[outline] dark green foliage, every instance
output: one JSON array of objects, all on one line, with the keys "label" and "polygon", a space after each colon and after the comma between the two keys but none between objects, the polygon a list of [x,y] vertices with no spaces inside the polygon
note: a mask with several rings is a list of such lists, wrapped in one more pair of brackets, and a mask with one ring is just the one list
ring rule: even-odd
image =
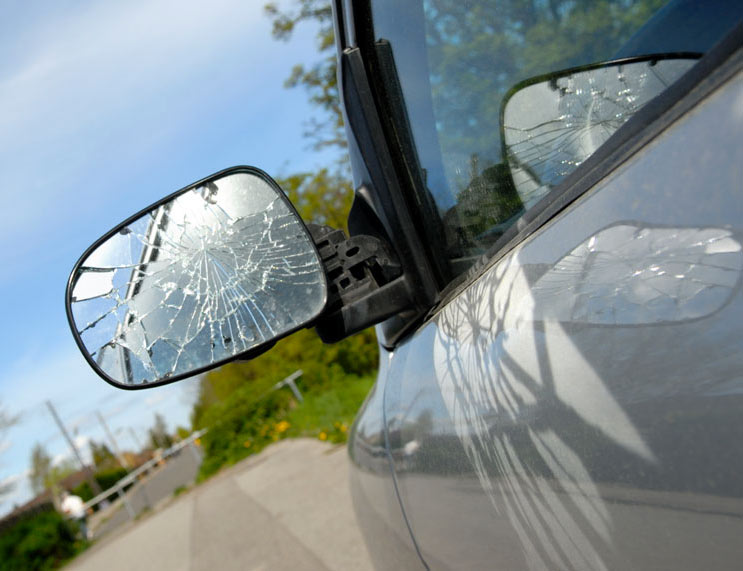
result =
[{"label": "dark green foliage", "polygon": [[[98,472],[94,476],[102,491],[107,490],[127,474],[127,470],[123,468],[114,468],[107,470]],[[69,492],[80,497],[85,502],[93,498],[95,495],[88,482],[84,481]]]},{"label": "dark green foliage", "polygon": [[74,524],[63,519],[61,515],[52,510],[23,519],[0,535],[0,571],[42,570],[56,568],[85,548],[86,542],[76,539],[77,528]]},{"label": "dark green foliage", "polygon": [[86,502],[93,498],[95,495],[90,485],[86,480],[70,490],[71,494],[79,496],[84,502]]},{"label": "dark green foliage", "polygon": [[[477,174],[477,167],[473,168],[472,179],[469,185],[457,195],[458,203],[444,215],[445,228],[450,232],[455,228],[459,231],[454,235],[447,236],[447,242],[450,246],[450,256],[455,257],[481,253],[483,245],[490,246],[501,236],[510,223],[524,211],[523,204],[514,186],[508,167],[501,163],[484,170],[481,174]],[[480,252],[471,250],[474,243]]]},{"label": "dark green foliage", "polygon": [[123,468],[115,468],[108,470],[99,472],[95,474],[95,478],[103,491],[111,487],[127,474],[127,470]]}]

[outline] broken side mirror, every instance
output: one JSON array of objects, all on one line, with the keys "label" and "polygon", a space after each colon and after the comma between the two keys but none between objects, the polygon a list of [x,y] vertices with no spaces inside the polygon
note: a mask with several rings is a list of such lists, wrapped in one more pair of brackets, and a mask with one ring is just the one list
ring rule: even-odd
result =
[{"label": "broken side mirror", "polygon": [[175,381],[238,358],[250,358],[265,351],[279,339],[311,323],[324,311],[329,294],[323,262],[305,225],[278,185],[262,171],[251,167],[233,167],[210,176],[171,195],[123,222],[92,245],[76,264],[69,279],[66,294],[67,314],[76,342],[91,366],[108,382],[122,388],[142,388]]},{"label": "broken side mirror", "polygon": [[525,208],[530,207],[593,154],[627,121],[651,100],[662,92],[695,64],[701,55],[691,53],[687,54],[663,54],[623,59],[564,70],[532,78],[515,85],[504,98],[501,109],[501,135],[504,158],[509,167],[515,188]]}]

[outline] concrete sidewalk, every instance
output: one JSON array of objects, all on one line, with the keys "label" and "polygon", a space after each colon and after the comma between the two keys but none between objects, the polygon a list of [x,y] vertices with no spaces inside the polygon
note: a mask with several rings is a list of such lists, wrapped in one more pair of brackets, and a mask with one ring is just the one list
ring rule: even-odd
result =
[{"label": "concrete sidewalk", "polygon": [[348,485],[348,460],[345,448],[310,439],[284,440],[223,472],[209,481],[178,497],[161,510],[134,523],[115,537],[107,537],[65,568],[71,571],[148,569],[206,571],[238,569],[243,570],[362,570],[373,569],[353,513]]}]

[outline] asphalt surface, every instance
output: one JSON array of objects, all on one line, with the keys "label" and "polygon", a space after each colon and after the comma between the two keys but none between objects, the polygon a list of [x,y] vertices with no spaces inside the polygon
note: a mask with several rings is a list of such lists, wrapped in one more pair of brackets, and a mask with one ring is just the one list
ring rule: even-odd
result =
[{"label": "asphalt surface", "polygon": [[353,513],[348,485],[348,460],[345,448],[306,438],[280,442],[171,500],[161,500],[154,510],[110,533],[65,568],[74,571],[147,569],[189,571],[239,570],[362,570],[373,569]]},{"label": "asphalt surface", "polygon": [[[156,509],[161,502],[172,497],[173,492],[178,488],[187,486],[193,483],[198,472],[200,461],[200,453],[186,447],[175,456],[168,459],[164,466],[157,468],[147,477],[128,490],[126,496],[130,506],[136,516],[141,514],[147,510]],[[120,501],[116,501],[111,507],[90,517],[88,523],[96,540],[112,532],[131,521],[131,516]]]}]

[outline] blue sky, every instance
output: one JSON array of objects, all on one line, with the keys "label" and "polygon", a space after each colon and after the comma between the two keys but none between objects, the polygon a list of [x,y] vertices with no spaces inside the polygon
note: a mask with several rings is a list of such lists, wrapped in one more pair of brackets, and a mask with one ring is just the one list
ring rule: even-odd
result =
[{"label": "blue sky", "polygon": [[94,412],[101,411],[124,449],[135,448],[127,427],[133,427],[142,442],[156,412],[164,414],[171,428],[187,424],[197,385],[192,379],[146,391],[125,392],[106,385],[88,367],[74,344],[65,316],[63,297],[66,281],[76,259],[90,243],[126,217],[171,192],[220,169],[237,164],[253,164],[275,176],[315,168],[335,158],[310,151],[302,133],[312,112],[302,91],[282,87],[292,65],[316,59],[313,27],[301,26],[290,43],[277,42],[270,37],[270,21],[262,14],[263,1],[213,0],[208,4],[167,0],[136,0],[118,3],[58,1],[32,2],[4,1],[4,16],[0,24],[0,171],[3,176],[4,208],[0,209],[0,296],[6,311],[0,339],[0,402],[7,412],[21,415],[0,446],[0,481],[17,480],[16,491],[0,505],[0,515],[30,497],[26,473],[33,444],[40,441],[52,456],[60,459],[70,453],[43,402],[50,399],[87,454],[87,440],[105,441]]}]

